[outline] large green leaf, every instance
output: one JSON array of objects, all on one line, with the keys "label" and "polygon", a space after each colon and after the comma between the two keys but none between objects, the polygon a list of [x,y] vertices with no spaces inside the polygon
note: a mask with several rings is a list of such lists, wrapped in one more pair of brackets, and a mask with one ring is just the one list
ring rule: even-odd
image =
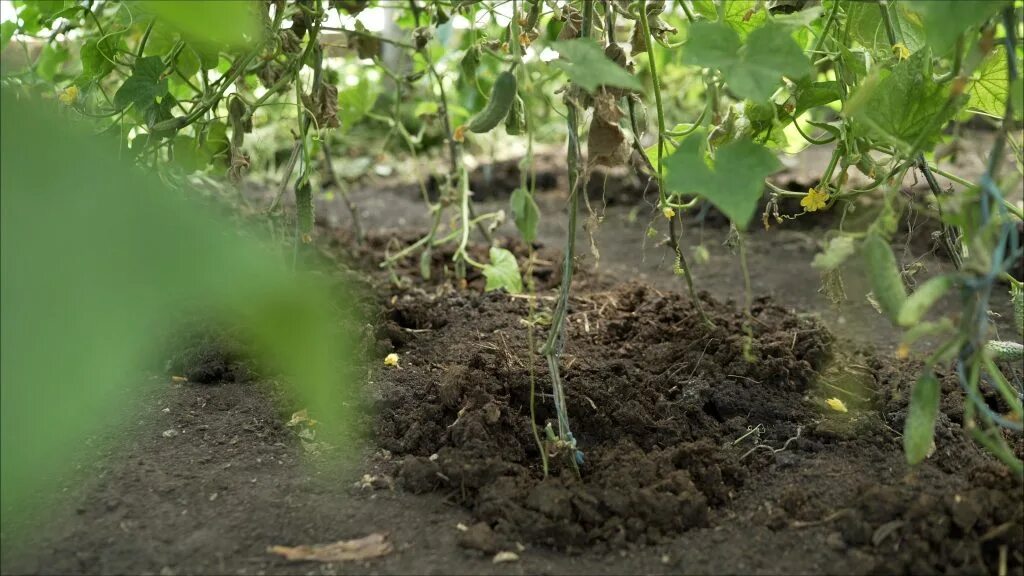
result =
[{"label": "large green leaf", "polygon": [[[878,2],[871,1],[855,1],[845,3],[851,39],[869,49],[888,51],[890,44]],[[913,53],[925,46],[925,34],[918,14],[907,9],[906,3],[901,2],[889,7],[890,21],[892,23],[897,40]]]},{"label": "large green leaf", "polygon": [[810,64],[805,55],[786,29],[780,25],[768,24],[751,32],[743,44],[736,32],[727,26],[719,23],[696,23],[690,27],[690,36],[683,53],[684,63],[720,69],[731,90],[741,97],[759,101],[768,99],[779,86],[784,76],[799,79],[811,71]]},{"label": "large green leaf", "polygon": [[8,45],[18,27],[16,22],[11,21],[7,21],[0,23],[0,52],[2,52]]},{"label": "large green leaf", "polygon": [[35,65],[36,74],[41,78],[49,82],[53,81],[62,64],[67,60],[69,53],[68,49],[62,46],[51,44],[46,44],[40,53]]},{"label": "large green leaf", "polygon": [[117,44],[116,36],[107,36],[99,39],[93,38],[84,43],[80,51],[80,56],[82,64],[84,78],[89,81],[102,79],[113,70],[114,66],[115,49]]},{"label": "large green leaf", "polygon": [[[740,38],[744,38],[753,30],[765,23],[767,16],[762,6],[763,3],[756,0],[730,0],[722,5],[724,19],[723,23],[737,33]],[[718,7],[715,0],[693,0],[692,4],[695,12],[711,21],[719,21]]]},{"label": "large green leaf", "polygon": [[[4,538],[24,514],[39,515],[69,478],[93,437],[108,437],[136,399],[155,384],[143,372],[181,319],[197,315],[230,320],[249,341],[257,358],[298,387],[299,400],[328,427],[319,434],[341,432],[350,420],[352,377],[349,338],[336,313],[338,300],[320,280],[291,272],[280,254],[214,216],[192,196],[164,188],[161,182],[119,161],[118,149],[90,134],[77,132],[50,110],[5,91],[0,96],[0,234],[4,251],[0,254],[0,337],[3,343],[3,361],[0,365],[0,493]],[[342,435],[331,442],[342,445]]]},{"label": "large green leaf", "polygon": [[767,11],[763,8],[763,3],[757,0],[731,0],[724,3],[724,22],[742,38],[746,38],[750,33],[764,24],[767,19]]},{"label": "large green leaf", "polygon": [[165,67],[162,59],[157,55],[137,59],[131,76],[126,80],[114,95],[114,105],[119,110],[134,104],[136,108],[144,110],[154,104],[157,98],[167,94],[167,79],[163,75]]},{"label": "large green leaf", "polygon": [[930,0],[900,3],[921,16],[925,37],[933,52],[938,55],[945,55],[954,45],[958,36],[969,28],[980,25],[997,13],[1001,9],[1012,4],[1007,0]]},{"label": "large green leaf", "polygon": [[967,88],[969,94],[968,107],[973,110],[995,117],[1002,117],[1005,111],[1006,100],[1009,95],[1008,88],[1008,64],[1005,47],[999,45],[986,58],[973,76]]},{"label": "large green leaf", "polygon": [[338,92],[338,113],[343,129],[348,130],[366,116],[373,108],[379,95],[378,86],[363,75],[361,75],[357,84],[348,86]]},{"label": "large green leaf", "polygon": [[865,80],[848,103],[844,113],[865,124],[871,132],[908,153],[918,150],[929,150],[937,140],[945,124],[955,113],[956,106],[947,106],[950,95],[948,86],[937,84],[932,77],[929,50],[922,50],[896,65],[891,71],[883,70]]},{"label": "large green leaf", "polygon": [[205,0],[201,2],[190,0],[143,0],[139,3],[143,9],[177,30],[193,41],[212,46],[228,45],[233,46],[247,45],[258,40],[262,30],[259,14],[262,4],[254,0]]},{"label": "large green leaf", "polygon": [[939,410],[941,388],[941,384],[932,372],[928,370],[916,382],[911,393],[907,417],[905,423],[903,441],[905,456],[911,465],[919,463],[925,459],[931,451],[933,441],[935,421]]},{"label": "large green leaf", "polygon": [[798,83],[794,92],[795,98],[795,108],[793,115],[797,117],[804,113],[805,111],[837,101],[841,98],[841,94],[838,81],[828,81],[814,82],[807,81]]},{"label": "large green leaf", "polygon": [[590,39],[580,38],[578,39],[552,42],[550,47],[559,53],[560,58],[551,62],[552,65],[564,71],[573,82],[589,92],[593,92],[601,85],[619,87],[640,91],[644,88],[639,80],[607,57],[597,43]]},{"label": "large green leaf", "polygon": [[510,199],[510,208],[516,225],[525,242],[533,242],[536,238],[538,224],[540,216],[540,211],[532,195],[522,188],[517,188],[512,193]]},{"label": "large green leaf", "polygon": [[764,187],[764,179],[781,168],[778,159],[765,147],[745,139],[730,142],[720,147],[711,166],[705,161],[706,151],[706,134],[702,131],[698,131],[686,138],[679,147],[665,162],[668,171],[666,181],[668,189],[672,194],[695,194],[707,199],[731,219],[738,228],[745,229],[755,212]]}]

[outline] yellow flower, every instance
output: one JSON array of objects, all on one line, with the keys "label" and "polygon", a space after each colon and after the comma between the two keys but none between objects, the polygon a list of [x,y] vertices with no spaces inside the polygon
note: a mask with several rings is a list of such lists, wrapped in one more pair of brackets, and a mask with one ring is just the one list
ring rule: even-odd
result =
[{"label": "yellow flower", "polygon": [[666,219],[671,219],[675,217],[676,213],[673,208],[669,207],[670,206],[666,206],[662,209],[662,213]]},{"label": "yellow flower", "polygon": [[73,85],[66,88],[58,97],[59,102],[65,105],[69,106],[75,103],[78,97],[79,93],[79,88]]},{"label": "yellow flower", "polygon": [[825,209],[828,198],[828,192],[824,190],[819,191],[812,187],[808,192],[807,195],[802,198],[800,203],[807,213]]},{"label": "yellow flower", "polygon": [[398,367],[399,361],[399,357],[397,353],[390,353],[385,357],[384,362],[384,366],[394,367]]},{"label": "yellow flower", "polygon": [[909,57],[911,53],[907,46],[902,43],[896,43],[891,47],[894,53],[900,61],[905,60]]},{"label": "yellow flower", "polygon": [[849,412],[844,402],[840,398],[833,397],[826,401],[827,404],[832,410],[843,413]]},{"label": "yellow flower", "polygon": [[909,358],[910,350],[909,346],[905,343],[901,343],[898,347],[896,353],[897,358],[901,360],[905,360]]}]

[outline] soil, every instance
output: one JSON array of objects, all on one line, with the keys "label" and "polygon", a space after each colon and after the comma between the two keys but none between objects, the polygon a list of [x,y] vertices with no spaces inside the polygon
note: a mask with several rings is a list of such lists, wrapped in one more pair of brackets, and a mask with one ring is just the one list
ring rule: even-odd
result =
[{"label": "soil", "polygon": [[[742,278],[723,229],[712,220],[686,223],[686,240],[707,250],[707,260],[693,263],[701,304],[714,326],[704,323],[656,239],[643,234],[650,208],[636,195],[604,204],[594,195],[596,254],[581,230],[577,278],[561,364],[573,433],[584,460],[577,479],[567,452],[551,446],[547,478],[529,425],[531,376],[537,384],[536,422],[554,419],[545,360],[529,351],[542,341],[558,280],[565,194],[557,183],[537,197],[543,214],[533,271],[540,297],[535,311],[526,298],[481,292],[482,278],[470,274],[464,287],[451,282],[451,249],[439,247],[429,258],[430,280],[424,282],[419,258],[399,259],[390,270],[374,264],[420,237],[426,224],[414,188],[386,185],[353,192],[366,236],[357,243],[340,200],[320,205],[319,245],[329,256],[365,268],[376,296],[376,354],[398,353],[399,367],[374,366],[367,381],[369,439],[344,451],[350,462],[344,470],[314,465],[326,457],[285,424],[293,410],[274,383],[253,373],[233,347],[217,337],[198,337],[171,358],[169,370],[190,380],[149,379],[126,427],[82,447],[87,460],[49,510],[15,532],[5,525],[1,572],[19,573],[405,573],[495,573],[1024,574],[1024,494],[1021,484],[963,433],[963,395],[953,375],[941,371],[943,394],[934,454],[916,469],[906,466],[900,444],[908,393],[921,364],[894,358],[897,335],[864,300],[864,282],[855,265],[846,276],[847,300],[838,308],[819,292],[820,279],[809,264],[829,224],[776,227],[748,232],[748,256],[756,294],[749,323],[744,316]],[[267,546],[308,544],[360,537],[386,531],[396,550],[380,559],[323,565],[288,561],[268,553]],[[915,262],[930,274],[949,268],[943,259],[918,249],[923,226],[910,226],[897,251],[904,265]],[[496,231],[500,243],[521,256],[528,252],[506,223]],[[500,185],[478,203],[480,213],[508,206]],[[996,297],[997,324],[1007,329],[1007,298]],[[515,551],[519,562],[493,564],[497,551]],[[483,259],[487,247],[474,236],[472,254]],[[828,398],[842,398],[848,412],[829,409]]]}]

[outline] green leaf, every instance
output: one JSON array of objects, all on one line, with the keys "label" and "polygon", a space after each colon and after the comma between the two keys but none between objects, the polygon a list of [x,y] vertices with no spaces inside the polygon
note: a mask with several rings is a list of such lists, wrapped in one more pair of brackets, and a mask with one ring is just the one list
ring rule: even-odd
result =
[{"label": "green leaf", "polygon": [[57,14],[64,10],[66,2],[63,0],[34,0],[32,3],[37,7],[40,22],[48,25]]},{"label": "green leaf", "polygon": [[783,26],[768,24],[753,31],[742,46],[738,33],[723,24],[696,23],[690,27],[690,38],[684,48],[683,57],[684,63],[720,69],[731,90],[739,96],[757,101],[767,100],[780,84],[783,76],[800,79],[811,71],[810,64],[803,52]]},{"label": "green leaf", "polygon": [[62,63],[67,60],[69,53],[68,49],[62,46],[51,44],[46,44],[43,48],[36,62],[35,67],[36,74],[41,78],[52,83]]},{"label": "green leaf", "polygon": [[834,237],[830,240],[823,251],[815,255],[812,264],[813,268],[824,271],[835,269],[840,267],[855,251],[855,245],[852,237],[844,235]]},{"label": "green leaf", "polygon": [[1009,95],[1008,86],[1008,64],[1005,47],[1000,45],[995,48],[986,58],[971,79],[966,89],[969,94],[968,108],[987,115],[1001,118],[1005,111],[1006,100]]},{"label": "green leaf", "polygon": [[22,23],[20,29],[21,33],[28,35],[34,35],[38,33],[42,27],[40,15],[40,9],[38,4],[34,2],[26,2],[18,12],[18,16]]},{"label": "green leaf", "polygon": [[767,11],[760,5],[764,4],[757,0],[730,0],[724,3],[724,22],[737,33],[741,39],[746,38],[750,33],[764,24],[767,19]]},{"label": "green leaf", "polygon": [[220,61],[220,54],[219,49],[215,46],[210,46],[200,43],[191,46],[196,52],[200,60],[200,66],[203,71],[217,68]]},{"label": "green leaf", "polygon": [[643,91],[643,86],[639,80],[607,57],[597,43],[590,39],[580,38],[572,40],[551,42],[551,48],[560,53],[560,58],[551,62],[552,65],[564,71],[575,84],[592,93],[600,86],[612,86],[639,91]]},{"label": "green leaf", "polygon": [[940,402],[941,384],[930,370],[921,375],[913,387],[904,428],[903,444],[906,457],[909,464],[914,465],[919,463],[925,459],[931,451],[933,441],[935,422],[939,409]]},{"label": "green leaf", "polygon": [[199,56],[191,47],[186,45],[180,52],[176,60],[175,65],[176,71],[186,78],[191,79],[200,70],[201,64]]},{"label": "green leaf", "polygon": [[[644,151],[653,166],[657,167],[658,159],[658,144],[656,142],[644,149]],[[663,148],[663,160],[672,154],[676,149],[672,142],[666,139],[662,144]],[[677,124],[671,131],[676,132],[687,130],[693,126],[689,124]]]},{"label": "green leaf", "polygon": [[514,255],[506,249],[492,246],[489,253],[491,262],[484,267],[483,273],[486,278],[485,292],[504,288],[510,293],[519,293],[523,291],[523,285],[519,269]]},{"label": "green leaf", "polygon": [[199,146],[195,138],[179,134],[174,138],[173,145],[174,158],[176,163],[188,174],[206,167],[210,160],[208,149]]},{"label": "green leaf", "polygon": [[865,80],[847,104],[844,114],[864,123],[873,134],[888,141],[908,154],[916,150],[929,150],[937,140],[945,124],[955,114],[956,106],[947,106],[949,91],[947,86],[937,84],[932,77],[928,50],[922,50],[896,65],[891,71],[883,70]]},{"label": "green leaf", "polygon": [[822,6],[810,6],[788,14],[780,14],[773,17],[773,22],[786,28],[792,30],[809,27],[817,20],[822,17],[824,11]]},{"label": "green leaf", "polygon": [[153,105],[157,98],[167,94],[167,79],[162,77],[165,66],[160,56],[149,56],[137,60],[133,69],[132,74],[122,85],[114,95],[114,104],[118,111],[134,104],[136,108],[143,110]]},{"label": "green leaf", "polygon": [[[746,37],[751,31],[764,24],[767,19],[766,11],[759,6],[760,2],[753,0],[730,0],[722,5],[724,23],[742,38]],[[692,4],[695,12],[710,21],[719,21],[719,15],[715,0],[693,0]]]},{"label": "green leaf", "polygon": [[203,147],[211,158],[227,152],[230,146],[230,142],[227,135],[227,127],[225,123],[220,121],[211,121],[206,130],[206,135]]},{"label": "green leaf", "polygon": [[717,8],[714,0],[691,0],[694,12],[707,19],[715,22],[718,18]]},{"label": "green leaf", "polygon": [[413,110],[413,115],[417,117],[426,116],[433,116],[438,114],[439,110],[439,104],[435,101],[425,101],[417,103]]},{"label": "green leaf", "polygon": [[[0,527],[5,537],[24,527],[27,516],[46,515],[60,488],[84,480],[83,454],[96,453],[95,438],[110,437],[155,384],[148,375],[169,336],[186,316],[226,320],[251,346],[253,356],[296,388],[295,404],[306,407],[322,423],[317,436],[337,446],[345,445],[344,429],[352,427],[353,384],[358,381],[351,352],[353,342],[333,303],[345,294],[332,294],[324,283],[283,264],[279,251],[257,241],[255,229],[239,235],[234,224],[216,217],[196,192],[168,189],[158,180],[119,160],[118,147],[77,129],[46,106],[4,90],[0,97],[0,232],[4,249],[0,255],[0,339],[3,343],[3,361],[0,365],[0,499],[4,504]],[[40,223],[55,227],[40,235]]]},{"label": "green leaf", "polygon": [[7,21],[0,23],[0,52],[2,52],[8,45],[18,27],[17,23],[12,21]]},{"label": "green leaf", "polygon": [[738,55],[741,45],[739,37],[735,31],[728,27],[717,23],[711,23],[697,22],[690,27],[688,40],[683,48],[683,63],[713,68],[725,69],[735,65],[738,61]]},{"label": "green leaf", "polygon": [[703,131],[698,131],[685,139],[676,151],[665,162],[668,171],[666,181],[669,191],[673,194],[695,194],[707,199],[732,220],[738,228],[745,229],[753,216],[763,192],[765,178],[780,169],[781,165],[775,156],[765,147],[745,139],[736,140],[723,145],[717,150],[714,163],[710,167],[705,161],[706,138]]},{"label": "green leaf", "polygon": [[537,229],[540,216],[540,211],[532,195],[520,187],[512,192],[510,199],[510,206],[512,215],[516,225],[522,236],[524,241],[530,243],[536,239]]},{"label": "green leaf", "polygon": [[259,15],[260,3],[253,0],[208,0],[201,2],[186,0],[145,0],[139,3],[144,10],[155,16],[193,41],[210,46],[242,46],[254,43],[259,39],[262,29]]},{"label": "green leaf", "polygon": [[[890,44],[878,3],[871,1],[845,3],[849,25],[850,37],[864,47],[874,50],[890,52]],[[890,4],[889,15],[896,37],[913,53],[921,49],[925,44],[925,35],[920,16],[907,8],[907,4],[919,4],[923,2]],[[974,0],[968,0],[969,4]]]},{"label": "green leaf", "polygon": [[905,2],[908,9],[920,16],[926,40],[936,55],[946,55],[955,44],[957,37],[968,29],[982,24],[1005,7],[1009,7],[1011,3],[1005,0],[930,0],[926,2]]},{"label": "green leaf", "polygon": [[831,81],[811,82],[807,81],[798,84],[795,91],[795,105],[794,116],[799,116],[808,110],[834,102],[840,99],[841,95],[838,81]]},{"label": "green leaf", "polygon": [[338,93],[339,110],[338,115],[344,129],[348,130],[365,117],[367,113],[371,112],[379,95],[376,84],[371,82],[363,75],[356,85],[346,87]]},{"label": "green leaf", "polygon": [[112,35],[99,39],[91,39],[82,46],[80,53],[83,69],[83,75],[90,81],[99,80],[103,78],[113,70],[114,66],[113,59],[115,55],[116,40],[115,42]]}]

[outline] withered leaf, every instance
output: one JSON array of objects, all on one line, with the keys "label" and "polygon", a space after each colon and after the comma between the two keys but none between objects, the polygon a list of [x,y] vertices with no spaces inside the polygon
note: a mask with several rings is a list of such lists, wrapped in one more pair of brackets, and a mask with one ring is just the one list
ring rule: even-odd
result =
[{"label": "withered leaf", "polygon": [[268,548],[268,552],[280,555],[291,561],[307,561],[332,562],[366,560],[383,556],[393,551],[393,545],[387,540],[388,535],[384,533],[372,533],[362,538],[325,544],[303,545],[293,547],[283,546],[272,546]]}]

